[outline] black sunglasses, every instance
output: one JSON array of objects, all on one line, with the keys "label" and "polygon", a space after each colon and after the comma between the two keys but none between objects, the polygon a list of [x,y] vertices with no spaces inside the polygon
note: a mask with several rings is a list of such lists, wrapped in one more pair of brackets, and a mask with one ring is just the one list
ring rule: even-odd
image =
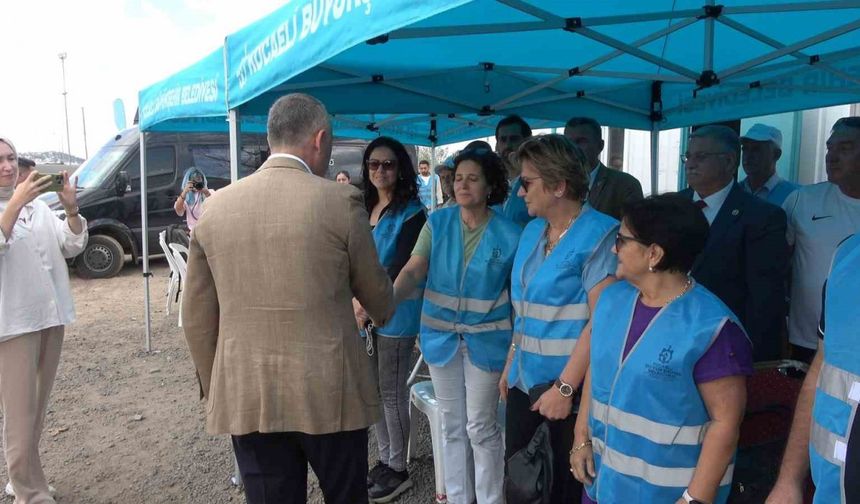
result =
[{"label": "black sunglasses", "polygon": [[618,232],[615,239],[615,244],[616,250],[620,250],[623,245],[628,241],[632,241],[641,244],[645,246],[651,245],[645,241],[635,237],[623,235],[622,233]]},{"label": "black sunglasses", "polygon": [[376,171],[381,167],[387,171],[395,170],[398,165],[397,160],[385,160],[381,161],[376,159],[368,159],[367,164],[368,168],[372,171]]},{"label": "black sunglasses", "polygon": [[524,177],[521,176],[520,179],[523,190],[527,193],[532,182],[539,179],[543,179],[540,176],[528,178]]}]

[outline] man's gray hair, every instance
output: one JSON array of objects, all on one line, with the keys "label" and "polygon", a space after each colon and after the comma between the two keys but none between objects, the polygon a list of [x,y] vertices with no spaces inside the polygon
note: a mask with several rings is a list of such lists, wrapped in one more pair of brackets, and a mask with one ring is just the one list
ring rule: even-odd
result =
[{"label": "man's gray hair", "polygon": [[724,125],[707,125],[699,128],[692,132],[689,136],[690,139],[695,138],[709,138],[717,141],[721,146],[724,152],[733,153],[735,156],[735,168],[739,166],[741,147],[740,138],[734,130]]},{"label": "man's gray hair", "polygon": [[330,124],[328,114],[324,105],[317,99],[309,95],[301,93],[292,93],[279,98],[270,108],[267,125],[267,139],[270,146],[298,146],[302,144],[319,131],[324,129],[330,132]]}]

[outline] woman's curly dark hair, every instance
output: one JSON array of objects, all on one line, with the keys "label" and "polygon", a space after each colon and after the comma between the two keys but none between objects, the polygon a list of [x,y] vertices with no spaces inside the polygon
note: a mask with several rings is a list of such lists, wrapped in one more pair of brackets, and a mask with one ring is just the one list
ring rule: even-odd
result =
[{"label": "woman's curly dark hair", "polygon": [[504,167],[502,160],[496,153],[489,149],[481,146],[471,148],[467,148],[457,154],[454,160],[454,171],[455,177],[458,166],[464,161],[472,161],[476,163],[481,167],[482,173],[491,191],[487,201],[487,206],[493,206],[503,203],[508,196],[509,186],[506,169]]},{"label": "woman's curly dark hair", "polygon": [[389,149],[394,153],[397,160],[397,176],[392,200],[389,206],[392,211],[406,206],[409,201],[418,199],[418,189],[416,180],[417,174],[412,160],[403,144],[393,138],[382,136],[373,140],[365,149],[362,162],[362,179],[364,183],[364,199],[366,208],[369,214],[379,201],[378,191],[370,180],[369,173],[368,161],[373,150],[379,147],[384,147]]}]

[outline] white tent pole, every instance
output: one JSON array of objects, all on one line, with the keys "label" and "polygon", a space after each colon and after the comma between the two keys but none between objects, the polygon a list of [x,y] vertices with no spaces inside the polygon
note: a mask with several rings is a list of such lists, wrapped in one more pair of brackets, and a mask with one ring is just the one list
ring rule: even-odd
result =
[{"label": "white tent pole", "polygon": [[656,122],[653,123],[650,137],[651,177],[651,181],[650,183],[652,196],[658,194],[659,170],[659,130]]},{"label": "white tent pole", "polygon": [[145,319],[145,350],[149,353],[152,349],[151,341],[150,294],[149,281],[151,274],[149,270],[148,225],[147,190],[146,163],[146,133],[140,130],[140,189],[141,207],[142,263],[145,294],[144,298],[145,310],[144,321]]},{"label": "white tent pole", "polygon": [[240,143],[239,118],[239,112],[235,109],[231,109],[229,112],[229,135],[230,157],[230,169],[231,183],[238,181],[238,168],[240,160],[240,151],[241,147]]}]

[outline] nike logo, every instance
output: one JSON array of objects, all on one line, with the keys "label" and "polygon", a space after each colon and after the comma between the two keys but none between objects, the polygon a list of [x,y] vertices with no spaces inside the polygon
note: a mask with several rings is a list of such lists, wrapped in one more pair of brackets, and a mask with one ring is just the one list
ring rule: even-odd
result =
[{"label": "nike logo", "polygon": [[812,217],[812,221],[816,221],[822,219],[834,217],[832,215],[828,215],[820,216],[813,215]]}]

